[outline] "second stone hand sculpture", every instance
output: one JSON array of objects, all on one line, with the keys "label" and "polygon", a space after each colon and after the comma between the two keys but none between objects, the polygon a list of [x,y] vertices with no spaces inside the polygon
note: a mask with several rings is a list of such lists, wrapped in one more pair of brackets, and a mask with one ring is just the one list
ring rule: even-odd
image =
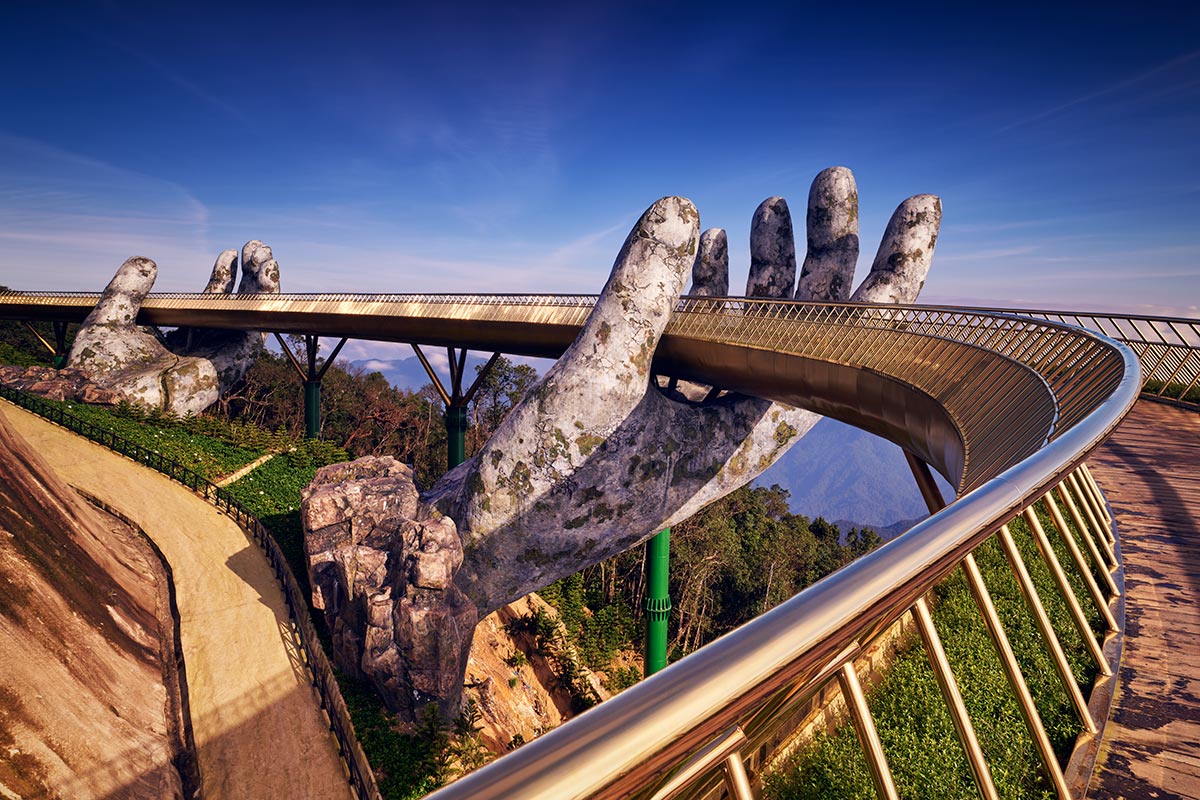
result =
[{"label": "second stone hand sculpture", "polygon": [[[630,232],[596,305],[573,345],[514,409],[478,453],[419,495],[409,469],[392,458],[369,458],[322,469],[305,492],[302,509],[314,602],[330,623],[340,668],[372,679],[393,709],[410,718],[427,702],[437,702],[444,716],[456,716],[474,624],[479,618],[535,589],[626,550],[746,483],[770,466],[820,419],[816,414],[753,398],[728,393],[697,403],[659,389],[650,371],[654,350],[695,263],[695,294],[724,294],[729,282],[724,232],[712,230],[699,237],[699,214],[687,199],[667,196],[649,208]],[[849,169],[825,169],[814,181],[808,204],[808,250],[795,298],[816,301],[845,301],[857,258],[857,191]],[[903,202],[891,218],[869,275],[850,299],[863,302],[914,302],[929,269],[941,216],[940,200],[921,194]],[[749,296],[791,298],[797,279],[789,211],[782,198],[770,198],[757,209],[752,230]]]},{"label": "second stone hand sculpture", "polygon": [[[131,402],[185,416],[203,411],[243,377],[262,349],[263,338],[260,332],[233,330],[181,329],[168,333],[166,346],[135,323],[142,303],[157,278],[157,265],[149,258],[137,256],[127,259],[103,291],[100,301],[80,326],[68,358],[68,365],[84,370],[95,383],[118,392]],[[269,247],[254,239],[243,246],[239,293],[278,293],[280,284],[279,267]],[[222,252],[217,258],[204,294],[231,294],[238,266],[238,251],[230,249]]]}]

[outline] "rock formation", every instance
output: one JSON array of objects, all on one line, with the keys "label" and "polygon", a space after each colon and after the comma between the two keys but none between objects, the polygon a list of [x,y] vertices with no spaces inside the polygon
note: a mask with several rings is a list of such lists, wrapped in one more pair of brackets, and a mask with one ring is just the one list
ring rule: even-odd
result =
[{"label": "rock formation", "polygon": [[314,608],[324,612],[333,636],[335,662],[347,673],[371,678],[390,707],[410,718],[428,702],[443,701],[443,716],[456,717],[458,697],[478,610],[451,581],[462,563],[463,551],[453,521],[420,504],[410,468],[390,457],[370,457],[321,468],[303,494],[307,550]]},{"label": "rock formation", "polygon": [[[80,326],[68,358],[69,365],[87,373],[96,383],[120,393],[132,402],[168,410],[180,416],[197,413],[211,405],[250,368],[262,347],[262,335],[258,332],[193,329],[175,330],[165,346],[154,336],[138,327],[135,321],[142,302],[157,278],[157,264],[148,258],[137,256],[127,259],[104,290],[98,304]],[[242,250],[242,280],[238,293],[277,293],[279,289],[279,267],[268,247],[253,239]],[[237,268],[237,251],[225,250],[217,257],[205,293],[229,294],[232,290]]]},{"label": "rock formation", "polygon": [[[446,713],[456,710],[470,630],[463,627],[531,591],[634,546],[756,477],[816,423],[818,415],[729,392],[697,404],[664,393],[650,377],[652,355],[697,258],[699,215],[689,200],[668,196],[649,208],[630,232],[597,303],[573,345],[514,408],[479,452],[420,495],[407,471],[378,458],[330,468],[306,491],[302,511],[315,598],[331,623],[341,668],[369,676],[401,712],[434,697]],[[891,219],[870,274],[851,299],[866,302],[914,302],[929,268],[941,215],[940,201],[929,194],[904,200]],[[857,192],[848,169],[822,172],[810,197],[809,229],[817,242],[799,299],[828,300],[853,279],[850,236],[857,246]],[[752,266],[746,294],[791,299],[796,278],[790,217],[782,198],[770,198],[755,213],[751,242]]]},{"label": "rock formation", "polygon": [[0,410],[0,608],[0,797],[107,798],[181,798],[197,789],[193,754],[188,751],[166,573],[154,553],[133,531],[107,520],[64,485],[47,465],[13,430]]},{"label": "rock formation", "polygon": [[0,384],[58,401],[75,401],[96,405],[116,405],[127,398],[118,391],[100,386],[92,381],[86,372],[78,369],[66,368],[59,370],[43,366],[24,367],[3,365],[0,369]]}]

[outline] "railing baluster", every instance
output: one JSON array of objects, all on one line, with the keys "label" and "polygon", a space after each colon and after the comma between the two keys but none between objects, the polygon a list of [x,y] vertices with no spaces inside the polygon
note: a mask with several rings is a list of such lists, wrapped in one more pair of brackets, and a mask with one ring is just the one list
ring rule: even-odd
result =
[{"label": "railing baluster", "polygon": [[868,705],[852,661],[843,664],[838,673],[838,681],[850,713],[850,717],[867,760],[870,773],[878,795],[885,800],[899,800],[899,796]]},{"label": "railing baluster", "polygon": [[955,728],[963,747],[979,793],[984,800],[998,800],[998,794],[988,765],[984,756],[929,610],[924,598],[919,598],[911,609],[929,661],[950,713]]},{"label": "railing baluster", "polygon": [[1105,525],[1101,523],[1097,514],[1093,509],[1090,498],[1083,489],[1075,473],[1069,473],[1067,477],[1067,482],[1071,487],[1087,520],[1097,534],[1097,540],[1107,559],[1112,568],[1116,568],[1118,562],[1110,543],[1108,531]]},{"label": "railing baluster", "polygon": [[1002,625],[997,615],[989,592],[972,554],[968,554],[963,560],[962,565],[970,590],[984,619],[987,630],[999,655],[1003,668],[1015,695],[1020,709],[1051,782],[1060,798],[1070,798],[1070,791],[1039,714]]},{"label": "railing baluster", "polygon": [[1106,675],[1111,674],[1111,670],[1084,614],[1076,596],[1038,519],[1031,506],[1024,512],[1025,518],[1038,549],[1052,576],[1067,606],[1080,635],[1102,673]]},{"label": "railing baluster", "polygon": [[[1112,526],[1112,517],[1108,509],[1104,496],[1085,462],[1079,465],[1080,473],[1086,481],[1088,487],[1092,493],[1093,498],[1111,532]],[[1115,536],[1110,540],[1115,542]]]},{"label": "railing baluster", "polygon": [[[1004,525],[999,528],[998,539],[1013,572],[1017,578],[1019,587],[1039,629],[1063,685],[1086,731],[1096,732],[1096,725],[1052,624],[1008,526]],[[1085,639],[1094,640],[1089,629],[1085,635]]]},{"label": "railing baluster", "polygon": [[724,764],[726,785],[731,795],[738,800],[755,800],[754,796],[741,754],[735,751],[725,758]]},{"label": "railing baluster", "polygon": [[1065,479],[1056,486],[1055,490],[1065,505],[1072,520],[1083,539],[1095,563],[1097,570],[1105,581],[1112,596],[1120,596],[1120,591],[1111,573],[1110,566],[1102,554],[1088,526],[1074,502]]},{"label": "railing baluster", "polygon": [[[1118,630],[1118,624],[1103,595],[1090,567],[1084,558],[1072,533],[1051,493],[1047,491],[1043,499],[1053,523],[1067,547],[1079,573],[1084,581],[1095,606],[1104,619],[1108,630],[1113,631]],[[1096,552],[1097,564],[1103,568],[1099,561],[1099,554]]]}]

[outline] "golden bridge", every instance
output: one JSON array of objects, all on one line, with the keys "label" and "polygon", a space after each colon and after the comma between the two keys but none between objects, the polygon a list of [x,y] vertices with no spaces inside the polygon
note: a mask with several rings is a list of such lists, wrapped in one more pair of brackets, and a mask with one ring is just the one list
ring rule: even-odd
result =
[{"label": "golden bridge", "polygon": [[[720,797],[750,798],[768,754],[787,736],[796,711],[836,686],[844,699],[879,797],[899,796],[855,667],[871,644],[903,618],[916,628],[982,798],[999,796],[930,611],[926,595],[956,570],[965,576],[1053,791],[1059,797],[1200,796],[1200,476],[1200,416],[1195,405],[1200,381],[1200,323],[1183,319],[1045,311],[801,303],[740,298],[682,298],[654,357],[654,372],[810,409],[885,437],[903,447],[932,515],[903,535],[815,584],[776,608],[583,715],[436,793],[436,798]],[[312,361],[318,336],[407,342],[454,348],[556,358],[571,344],[596,298],[552,295],[250,295],[158,294],[147,297],[138,320],[142,325],[247,329],[307,335]],[[994,536],[1003,550],[1083,732],[1065,763],[1056,755],[973,553]],[[1079,686],[1007,525],[1018,516],[1025,520],[1099,672],[1092,686]],[[94,293],[0,293],[0,318],[78,323],[99,299]],[[943,474],[957,494],[949,503],[941,497],[930,470]],[[1093,604],[1106,630],[1094,633],[1081,606]],[[1067,573],[1081,575],[1088,589],[1081,601],[1069,585]],[[1060,561],[1049,537],[1062,538],[1070,557]],[[1038,504],[1054,524],[1042,525]],[[359,793],[377,793],[368,779]]]}]

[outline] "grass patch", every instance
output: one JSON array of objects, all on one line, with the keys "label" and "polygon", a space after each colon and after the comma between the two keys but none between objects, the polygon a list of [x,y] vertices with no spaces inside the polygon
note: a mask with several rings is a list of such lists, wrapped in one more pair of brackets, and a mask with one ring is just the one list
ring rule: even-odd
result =
[{"label": "grass patch", "polygon": [[[1053,789],[1045,777],[1030,736],[960,568],[935,589],[934,619],[1001,797],[1014,798],[1053,797]],[[957,798],[977,796],[970,771],[923,649],[916,641],[895,662],[869,696],[869,703],[901,797]],[[1081,727],[995,536],[976,550],[975,556],[1060,762],[1065,764]],[[830,734],[822,734],[765,778],[765,797],[781,800],[797,798],[872,798],[876,796],[854,730],[846,724]],[[1097,671],[1023,519],[1009,525],[1062,644],[1078,683],[1089,688]],[[1039,509],[1039,515],[1094,632],[1102,623],[1061,541]]]},{"label": "grass patch", "polygon": [[164,415],[145,415],[127,407],[112,409],[75,402],[62,402],[42,399],[49,405],[58,407],[70,414],[191,469],[211,481],[233,472],[258,458],[267,451],[266,446],[237,442],[221,436],[205,432],[203,417],[181,420]]}]

